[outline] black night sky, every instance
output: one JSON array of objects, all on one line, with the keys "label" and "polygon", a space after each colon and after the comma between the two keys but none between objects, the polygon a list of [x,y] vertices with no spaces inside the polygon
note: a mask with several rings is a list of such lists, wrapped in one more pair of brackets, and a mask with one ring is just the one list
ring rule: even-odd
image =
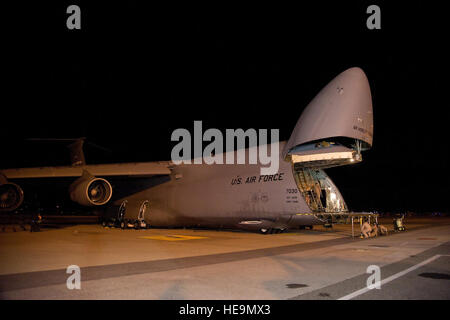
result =
[{"label": "black night sky", "polygon": [[[179,127],[193,130],[193,120],[203,120],[203,128],[280,128],[280,140],[287,140],[303,109],[319,90],[338,74],[349,67],[358,66],[366,72],[372,89],[374,112],[374,147],[363,154],[364,160],[362,164],[335,168],[327,171],[341,191],[351,210],[447,212],[450,189],[447,174],[449,167],[448,108],[435,94],[440,80],[436,75],[443,72],[440,61],[445,55],[442,47],[448,41],[435,16],[441,9],[422,4],[397,5],[361,1],[298,6],[222,4],[217,6],[171,3],[166,6],[144,6],[135,1],[107,2],[102,4],[82,1],[62,2],[51,4],[21,3],[2,12],[8,28],[3,29],[3,81],[0,134],[1,144],[0,168],[68,164],[68,153],[64,143],[30,142],[27,138],[72,138],[81,137],[112,151],[108,152],[88,145],[85,150],[88,163],[168,160],[174,143],[170,141],[172,131]],[[81,30],[68,30],[66,9],[72,3],[81,7]],[[381,30],[367,30],[368,4],[378,4],[381,9]]]}]

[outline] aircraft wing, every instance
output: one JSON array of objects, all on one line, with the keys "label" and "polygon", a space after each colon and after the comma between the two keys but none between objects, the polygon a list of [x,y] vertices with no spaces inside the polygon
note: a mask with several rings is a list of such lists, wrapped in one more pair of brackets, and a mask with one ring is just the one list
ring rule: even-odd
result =
[{"label": "aircraft wing", "polygon": [[82,176],[84,171],[88,171],[91,175],[98,176],[141,176],[139,177],[158,175],[166,175],[170,174],[170,167],[172,163],[168,161],[163,161],[159,162],[144,162],[134,163],[104,164],[94,165],[72,166],[45,167],[29,168],[23,168],[5,169],[0,171],[7,179],[35,178],[68,177],[78,177]]},{"label": "aircraft wing", "polygon": [[[10,212],[15,210],[21,205],[24,200],[24,190],[17,184],[7,180],[22,179],[45,178],[72,178],[72,183],[69,187],[69,192],[71,200],[83,206],[105,205],[111,199],[112,193],[112,186],[109,181],[102,177],[107,177],[111,179],[118,177],[136,178],[158,176],[167,176],[171,174],[171,162],[167,161],[165,162],[151,162],[108,164],[90,165],[45,167],[4,169],[0,171],[0,212]],[[133,183],[128,183],[129,188]]]}]

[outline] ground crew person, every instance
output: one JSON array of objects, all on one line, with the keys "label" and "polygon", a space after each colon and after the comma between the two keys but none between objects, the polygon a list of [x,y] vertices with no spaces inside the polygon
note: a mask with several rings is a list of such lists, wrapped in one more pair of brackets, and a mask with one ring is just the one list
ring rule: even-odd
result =
[{"label": "ground crew person", "polygon": [[321,199],[321,189],[320,184],[316,182],[314,186],[314,193],[315,191],[317,201],[320,203]]},{"label": "ground crew person", "polygon": [[386,227],[382,225],[379,225],[380,233],[383,235],[387,235],[388,233],[388,231]]},{"label": "ground crew person", "polygon": [[306,193],[305,199],[308,206],[310,206],[311,202],[310,196],[307,194]]},{"label": "ground crew person", "polygon": [[40,225],[42,221],[42,217],[39,212],[38,215],[32,221],[30,229],[30,232],[36,232],[40,231]]},{"label": "ground crew person", "polygon": [[378,234],[378,227],[377,223],[374,223],[373,227],[372,228],[371,234],[369,234],[373,237],[376,237]]},{"label": "ground crew person", "polygon": [[371,230],[372,232],[372,227],[370,225],[367,221],[367,220],[362,224],[361,228],[361,232],[362,234],[365,238],[369,238],[370,234]]}]

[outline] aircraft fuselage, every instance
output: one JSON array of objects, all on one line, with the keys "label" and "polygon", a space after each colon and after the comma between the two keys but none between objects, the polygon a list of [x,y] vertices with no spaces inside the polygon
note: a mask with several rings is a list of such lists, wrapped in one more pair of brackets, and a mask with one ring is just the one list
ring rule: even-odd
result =
[{"label": "aircraft fuselage", "polygon": [[[292,163],[280,158],[278,173],[270,175],[261,175],[260,171],[261,165],[194,164],[173,166],[169,181],[158,185],[125,198],[120,199],[114,202],[118,205],[127,199],[127,218],[136,218],[141,204],[148,200],[148,207],[145,212],[145,219],[150,225],[155,227],[178,226],[227,227],[234,228],[238,227],[251,228],[253,223],[258,221],[275,227],[286,228],[290,226],[323,224],[323,220],[319,220],[308,205],[294,178]],[[280,143],[281,150],[285,143]]]}]

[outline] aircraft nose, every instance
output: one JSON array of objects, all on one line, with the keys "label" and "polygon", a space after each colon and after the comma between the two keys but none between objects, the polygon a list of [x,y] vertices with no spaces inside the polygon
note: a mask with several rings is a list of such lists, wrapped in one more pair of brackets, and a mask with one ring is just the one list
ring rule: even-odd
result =
[{"label": "aircraft nose", "polygon": [[368,147],[372,146],[373,126],[372,99],[369,82],[363,70],[358,67],[353,67],[342,72],[326,85],[313,99],[304,110],[299,119],[283,151],[283,158],[285,158],[289,151],[293,148],[300,145],[334,137],[345,137],[362,141]]}]

